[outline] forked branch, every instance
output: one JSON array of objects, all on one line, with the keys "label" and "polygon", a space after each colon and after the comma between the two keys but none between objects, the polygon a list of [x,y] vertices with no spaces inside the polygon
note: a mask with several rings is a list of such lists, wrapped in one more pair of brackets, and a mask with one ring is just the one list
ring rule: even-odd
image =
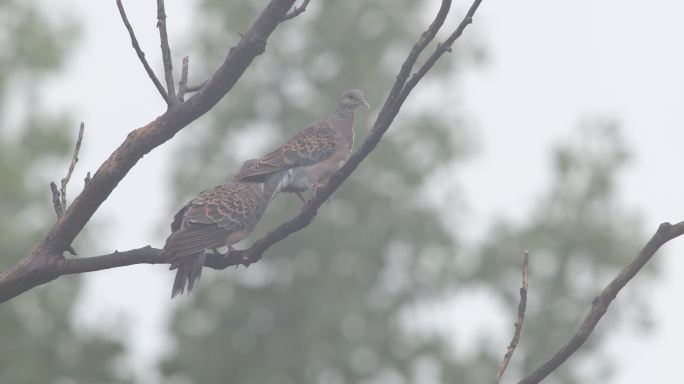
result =
[{"label": "forked branch", "polygon": [[165,102],[169,102],[167,93],[163,86],[150,66],[145,57],[144,53],[140,47],[132,27],[127,17],[121,0],[115,0],[121,17],[130,37],[132,45],[139,59],[148,75]]}]

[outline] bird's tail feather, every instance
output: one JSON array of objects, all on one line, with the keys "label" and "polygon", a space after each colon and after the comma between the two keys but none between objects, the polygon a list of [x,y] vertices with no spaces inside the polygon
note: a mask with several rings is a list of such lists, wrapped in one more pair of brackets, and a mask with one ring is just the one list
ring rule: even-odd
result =
[{"label": "bird's tail feather", "polygon": [[187,289],[188,293],[192,291],[199,281],[200,279],[205,259],[204,251],[195,255],[188,260],[182,262],[177,265],[177,271],[172,290],[172,298],[184,292],[187,284]]}]

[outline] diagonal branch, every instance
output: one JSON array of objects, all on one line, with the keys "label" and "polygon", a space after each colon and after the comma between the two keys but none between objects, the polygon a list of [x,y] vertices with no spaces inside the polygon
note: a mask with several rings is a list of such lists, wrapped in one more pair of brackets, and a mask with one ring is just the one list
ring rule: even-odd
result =
[{"label": "diagonal branch", "polygon": [[60,276],[60,271],[55,267],[63,257],[62,253],[67,249],[96,211],[130,170],[144,155],[170,139],[181,130],[215,106],[233,87],[254,59],[265,51],[267,39],[293,4],[295,0],[271,0],[242,37],[236,46],[231,48],[225,60],[198,92],[185,102],[174,104],[163,114],[143,127],[131,131],[124,141],[98,169],[60,219],[53,225],[45,236],[19,263],[0,273],[0,302],[8,300],[34,287],[50,281]]},{"label": "diagonal branch", "polygon": [[167,103],[170,105],[174,104],[176,100],[175,88],[173,76],[172,61],[166,25],[166,15],[165,11],[164,0],[157,0],[157,26],[159,30],[160,38],[160,43],[162,55],[168,98]]},{"label": "diagonal branch", "polygon": [[684,234],[684,221],[674,225],[667,223],[661,224],[653,236],[639,253],[637,257],[624,268],[592,302],[592,307],[573,337],[552,356],[528,376],[519,382],[519,384],[535,384],[540,382],[560,366],[583,345],[620,291],[641,269],[664,244],[671,240]]},{"label": "diagonal branch", "polygon": [[495,381],[495,384],[499,384],[518,345],[525,316],[527,300],[528,284],[528,276],[529,254],[528,250],[525,250],[523,256],[522,286],[520,289],[520,301],[518,306],[517,317],[514,327],[515,328],[514,335],[508,347],[504,358],[499,367]]},{"label": "diagonal branch", "polygon": [[132,45],[145,70],[157,89],[164,100],[164,101],[168,103],[168,96],[166,91],[162,85],[147,61],[144,53],[140,47],[131,25],[128,20],[121,0],[115,0],[120,14],[124,24],[130,36]]}]

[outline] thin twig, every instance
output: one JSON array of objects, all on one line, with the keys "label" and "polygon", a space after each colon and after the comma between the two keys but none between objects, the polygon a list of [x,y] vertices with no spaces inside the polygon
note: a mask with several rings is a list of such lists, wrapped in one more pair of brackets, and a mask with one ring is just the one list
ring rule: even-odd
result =
[{"label": "thin twig", "polygon": [[122,19],[125,26],[130,36],[132,45],[145,70],[155,86],[164,100],[164,101],[168,103],[168,97],[166,91],[150,66],[145,57],[144,53],[140,47],[131,25],[129,22],[122,4],[121,0],[116,0],[117,6]]},{"label": "thin twig", "polygon": [[527,298],[528,282],[528,274],[529,254],[528,250],[525,250],[523,256],[522,281],[522,286],[520,289],[520,301],[518,307],[517,318],[513,328],[515,328],[514,335],[508,347],[504,358],[499,367],[496,378],[495,384],[499,384],[505,371],[507,368],[515,350],[516,350],[520,337],[525,316]]},{"label": "thin twig", "polygon": [[58,219],[62,217],[64,213],[64,209],[60,201],[60,192],[57,186],[54,182],[50,182],[50,186],[52,194],[52,200],[54,209]]},{"label": "thin twig", "polygon": [[167,102],[170,106],[176,102],[175,87],[174,83],[171,53],[168,38],[166,23],[166,18],[164,0],[157,0],[157,26],[159,30],[160,38],[160,43],[162,54],[165,78],[167,87],[168,98]]},{"label": "thin twig", "polygon": [[72,175],[75,166],[78,161],[78,156],[80,149],[83,137],[84,129],[84,124],[85,123],[81,122],[77,139],[71,161],[66,175],[61,181],[61,190],[60,188],[61,196],[61,205],[63,210],[66,210],[67,206],[66,197],[66,187]]},{"label": "thin twig", "polygon": [[178,98],[179,102],[183,102],[185,94],[187,91],[188,69],[189,63],[189,57],[185,56],[182,61],[182,68],[181,77],[179,81]]},{"label": "thin twig", "polygon": [[281,22],[286,21],[292,19],[296,17],[305,11],[310,1],[311,0],[303,0],[302,5],[298,7],[294,7],[292,11],[288,13],[282,18]]}]

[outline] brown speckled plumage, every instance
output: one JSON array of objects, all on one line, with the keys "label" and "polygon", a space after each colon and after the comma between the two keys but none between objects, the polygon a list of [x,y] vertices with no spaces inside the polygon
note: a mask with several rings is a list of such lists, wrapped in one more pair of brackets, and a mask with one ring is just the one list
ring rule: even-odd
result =
[{"label": "brown speckled plumage", "polygon": [[361,91],[357,90],[348,90],[343,93],[338,104],[334,115],[318,122],[298,132],[279,147],[256,161],[249,166],[243,167],[236,177],[238,180],[263,182],[267,176],[279,174],[281,181],[278,191],[294,192],[301,196],[300,192],[312,187],[318,187],[326,183],[331,174],[346,162],[353,144],[353,131],[354,109],[361,105],[368,105]]},{"label": "brown speckled plumage", "polygon": [[170,269],[178,269],[172,292],[172,297],[184,292],[186,283],[188,291],[192,290],[200,277],[205,257],[204,251],[234,244],[247,237],[259,221],[271,197],[263,194],[261,184],[234,181],[203,192],[184,206],[174,217],[171,227],[172,233],[167,239],[164,248],[165,254],[171,263]]}]

